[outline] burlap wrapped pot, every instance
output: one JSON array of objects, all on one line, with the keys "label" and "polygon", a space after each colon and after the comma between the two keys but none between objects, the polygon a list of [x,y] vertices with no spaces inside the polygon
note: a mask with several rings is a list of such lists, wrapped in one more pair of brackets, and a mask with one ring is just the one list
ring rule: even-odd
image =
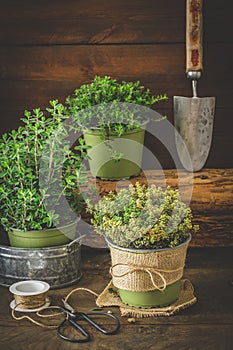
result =
[{"label": "burlap wrapped pot", "polygon": [[191,235],[186,241],[177,247],[158,250],[139,250],[134,249],[127,250],[126,248],[118,247],[110,242],[107,241],[110,248],[112,263],[110,270],[112,277],[113,285],[117,288],[134,292],[143,292],[155,290],[163,291],[169,285],[181,279],[183,274],[187,250],[191,237]]}]

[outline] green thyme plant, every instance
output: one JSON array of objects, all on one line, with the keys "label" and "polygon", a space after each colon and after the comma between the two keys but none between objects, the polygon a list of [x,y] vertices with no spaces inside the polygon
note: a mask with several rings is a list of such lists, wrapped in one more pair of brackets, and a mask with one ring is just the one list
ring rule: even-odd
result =
[{"label": "green thyme plant", "polygon": [[130,248],[143,249],[156,249],[174,247],[182,243],[194,232],[198,231],[198,226],[192,224],[192,214],[190,208],[183,203],[180,198],[179,192],[169,187],[164,191],[162,188],[152,185],[148,187],[137,182],[135,186],[131,185],[126,189],[122,189],[117,193],[111,192],[96,203],[93,203],[87,199],[87,211],[92,214],[91,222],[94,226],[97,233],[108,238],[114,243],[119,246]]},{"label": "green thyme plant", "polygon": [[[38,108],[31,111],[25,111],[25,115],[22,119],[23,125],[16,130],[3,134],[0,140],[0,182],[1,222],[4,226],[6,230],[13,228],[24,230],[34,230],[54,227],[58,224],[66,224],[71,222],[72,218],[69,213],[65,213],[62,216],[56,212],[56,208],[59,204],[59,200],[64,194],[74,212],[80,211],[81,199],[78,193],[78,186],[85,183],[85,177],[82,171],[83,170],[82,159],[86,157],[86,148],[82,139],[80,139],[73,152],[69,147],[67,139],[69,131],[64,125],[67,118],[65,107],[55,100],[50,102],[49,115],[48,117]],[[45,205],[45,201],[51,198],[53,209],[47,211]],[[40,170],[41,156],[45,157],[45,165],[46,171]],[[62,172],[59,171],[59,165],[62,156],[63,161]],[[45,185],[41,188],[39,180],[41,176]],[[56,183],[61,182],[60,188]],[[46,147],[48,152],[44,155]]]},{"label": "green thyme plant", "polygon": [[148,117],[145,108],[143,111],[142,106],[149,107],[163,100],[167,100],[166,94],[161,94],[157,96],[152,95],[150,90],[140,86],[140,81],[132,82],[128,82],[124,81],[120,82],[108,76],[100,77],[101,76],[96,76],[91,83],[85,84],[75,90],[73,95],[68,97],[66,100],[69,112],[83,129],[88,128],[96,127],[102,130],[106,133],[113,131],[120,137],[126,131],[138,128],[142,125],[141,124],[148,120]]}]

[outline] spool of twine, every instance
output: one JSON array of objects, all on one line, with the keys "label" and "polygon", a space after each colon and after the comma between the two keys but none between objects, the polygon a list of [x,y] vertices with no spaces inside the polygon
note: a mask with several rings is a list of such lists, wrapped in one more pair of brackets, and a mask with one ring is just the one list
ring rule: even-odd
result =
[{"label": "spool of twine", "polygon": [[13,294],[15,301],[15,307],[19,307],[18,306],[22,309],[36,309],[41,307],[45,305],[46,303],[47,292],[45,292],[40,294],[29,296],[25,296]]},{"label": "spool of twine", "polygon": [[[20,305],[20,309],[24,309],[26,310],[39,308],[45,305],[46,301],[47,292],[40,293],[40,294],[25,296],[13,294],[15,299],[15,305],[12,309],[12,316],[15,320],[19,321],[25,319],[29,320],[29,321],[38,326],[49,329],[55,329],[62,323],[60,319],[57,324],[48,324],[42,323],[27,315],[17,317],[15,314],[15,310]],[[52,319],[58,316],[62,317],[63,322],[67,316],[65,312],[61,310],[60,306],[47,306],[42,310],[55,309],[60,311],[50,314],[41,314],[42,311],[36,311],[36,315],[44,319],[47,318]],[[69,308],[71,306],[67,304],[68,300],[72,294],[78,291],[86,291],[90,293],[96,297],[98,297],[98,294],[91,290],[86,288],[79,287],[79,288],[74,289],[69,293],[68,293],[64,299],[62,299],[65,307]],[[74,308],[72,312],[75,312]]]},{"label": "spool of twine", "polygon": [[183,274],[187,249],[190,240],[181,245],[176,247],[159,251],[141,253],[129,251],[118,248],[118,249],[110,245],[110,249],[112,262],[112,267],[109,269],[113,279],[113,285],[117,288],[129,291],[142,292],[156,290],[163,291],[169,285],[181,279]]}]

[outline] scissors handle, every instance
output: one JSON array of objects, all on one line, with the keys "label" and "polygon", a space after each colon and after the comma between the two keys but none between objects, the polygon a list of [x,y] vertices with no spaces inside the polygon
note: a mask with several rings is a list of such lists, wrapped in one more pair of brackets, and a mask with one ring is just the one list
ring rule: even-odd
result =
[{"label": "scissors handle", "polygon": [[[80,313],[80,317],[83,319],[84,319],[93,326],[99,331],[104,334],[107,335],[115,334],[119,329],[120,328],[120,324],[119,320],[115,315],[99,311],[95,311],[95,312],[84,313]],[[114,319],[116,325],[115,328],[109,331],[105,329],[98,324],[89,317],[89,316],[93,315],[98,315],[111,318],[112,319]]]},{"label": "scissors handle", "polygon": [[[70,310],[66,308],[61,306],[60,308],[67,314],[67,318],[61,322],[57,329],[57,334],[64,340],[66,340],[75,343],[81,343],[88,342],[90,339],[90,335],[83,327],[78,324],[78,321],[84,320],[86,321],[99,331],[104,334],[107,335],[115,334],[118,330],[120,327],[120,323],[117,317],[112,314],[107,313],[98,311],[86,313],[78,312],[74,313],[70,311]],[[109,331],[105,329],[98,324],[90,317],[88,317],[92,315],[94,316],[98,315],[110,318],[114,320],[115,322],[115,327],[111,330]],[[84,337],[85,338],[73,338],[69,337],[64,334],[63,329],[66,325],[70,325],[69,324],[72,326],[81,333]]]},{"label": "scissors handle", "polygon": [[[77,323],[76,323],[74,319],[70,318],[66,319],[61,323],[57,329],[57,333],[61,339],[66,340],[75,343],[82,343],[87,342],[90,340],[90,336],[89,333],[86,332],[84,328],[83,328]],[[80,331],[84,338],[71,338],[67,336],[66,337],[62,331],[62,329],[66,324],[70,324],[69,323],[79,331]]]}]

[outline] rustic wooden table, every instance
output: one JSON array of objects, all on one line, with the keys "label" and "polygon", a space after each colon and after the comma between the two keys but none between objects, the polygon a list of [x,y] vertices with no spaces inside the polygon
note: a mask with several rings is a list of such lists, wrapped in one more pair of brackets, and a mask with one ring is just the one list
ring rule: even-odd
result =
[{"label": "rustic wooden table", "polygon": [[[61,340],[54,329],[44,329],[32,324],[27,320],[17,321],[12,318],[9,304],[12,298],[7,288],[0,287],[0,349],[16,350],[24,350],[85,349],[92,349],[101,350],[105,349],[132,350],[152,349],[197,350],[232,350],[233,336],[233,258],[233,248],[213,248],[189,248],[185,271],[185,277],[191,280],[195,288],[195,293],[198,299],[198,303],[170,317],[160,317],[137,319],[135,323],[129,323],[127,317],[121,317],[118,308],[110,308],[120,318],[121,326],[119,333],[111,336],[105,336],[92,329],[92,327],[86,327],[92,333],[92,339],[90,343],[80,344],[75,344]],[[89,248],[82,246],[82,267],[83,277],[77,285],[68,288],[53,290],[49,293],[52,298],[57,300],[63,297],[75,287],[82,287],[89,288],[99,293],[104,289],[110,278],[109,274],[110,258],[108,250]],[[95,298],[86,292],[79,292],[74,293],[70,300],[72,305],[79,306],[82,311],[87,311],[95,307]]]},{"label": "rustic wooden table", "polygon": [[[188,278],[193,283],[198,302],[189,308],[171,317],[160,317],[137,319],[135,323],[129,323],[127,318],[121,317],[118,308],[110,308],[120,318],[121,328],[118,334],[110,336],[105,336],[88,327],[92,335],[91,343],[81,344],[74,344],[61,340],[57,335],[55,330],[41,328],[32,324],[27,320],[17,321],[12,318],[9,304],[12,298],[7,288],[0,287],[0,349],[15,350],[25,350],[84,349],[151,350],[163,349],[168,350],[233,350],[233,196],[233,169],[207,169],[194,174],[193,190],[191,202],[195,222],[200,224],[200,231],[193,236],[188,253],[184,277]],[[100,293],[110,280],[109,270],[110,264],[110,257],[104,241],[100,239],[88,229],[87,234],[83,241],[82,254],[82,268],[83,276],[77,285],[65,289],[51,290],[50,295],[54,301],[59,300],[75,287],[85,287]],[[147,171],[140,176],[140,181],[161,185],[161,177],[165,176],[168,185],[177,186],[178,181],[176,170],[166,170],[162,173],[154,171]],[[77,292],[71,298],[71,304],[83,311],[87,311],[95,307],[95,298],[86,292]],[[112,182],[96,180],[91,180],[97,187],[100,194],[128,185],[128,182]],[[182,172],[180,186],[184,195],[189,191],[192,174]],[[84,216],[84,222],[88,222],[90,218]],[[135,182],[137,178],[130,181]]]}]

